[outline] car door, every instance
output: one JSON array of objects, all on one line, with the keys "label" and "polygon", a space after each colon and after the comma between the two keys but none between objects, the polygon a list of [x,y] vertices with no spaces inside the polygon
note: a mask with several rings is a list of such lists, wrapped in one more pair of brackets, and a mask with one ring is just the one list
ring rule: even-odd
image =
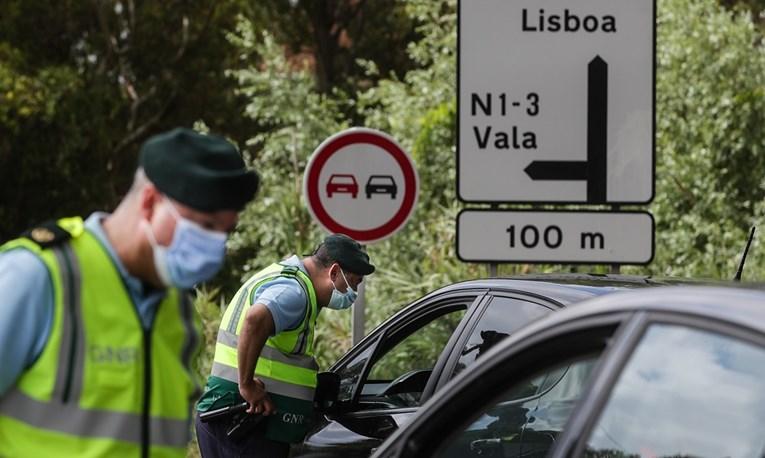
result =
[{"label": "car door", "polygon": [[440,361],[467,324],[466,317],[473,313],[485,294],[485,290],[474,290],[447,294],[432,298],[377,330],[360,344],[333,369],[340,379],[338,401],[332,409],[319,415],[312,430],[302,444],[293,448],[292,456],[313,457],[342,455],[346,457],[367,456],[388,435],[406,422],[420,404],[420,398],[433,373],[433,368],[444,366]]}]

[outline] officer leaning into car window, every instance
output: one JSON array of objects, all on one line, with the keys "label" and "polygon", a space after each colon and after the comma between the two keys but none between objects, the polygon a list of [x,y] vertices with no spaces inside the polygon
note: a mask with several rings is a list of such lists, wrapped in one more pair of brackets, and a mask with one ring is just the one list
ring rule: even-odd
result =
[{"label": "officer leaning into car window", "polygon": [[356,291],[364,276],[373,273],[375,269],[361,245],[345,235],[335,234],[326,237],[313,255],[302,259],[293,256],[260,271],[247,281],[233,298],[223,316],[218,335],[212,371],[197,408],[199,412],[208,412],[245,401],[250,404],[247,417],[260,420],[242,436],[233,435],[231,419],[203,422],[197,417],[196,428],[200,450],[204,458],[227,457],[287,457],[289,444],[301,441],[307,432],[312,414],[318,367],[314,357],[314,334],[318,313],[321,308],[346,309],[356,300]]},{"label": "officer leaning into car window", "polygon": [[180,128],[150,138],[141,148],[140,163],[131,188],[112,214],[96,212],[86,219],[66,218],[38,226],[0,248],[0,457],[136,457],[140,456],[185,457],[190,436],[190,409],[199,391],[191,375],[190,361],[199,346],[198,320],[185,290],[214,276],[222,265],[227,235],[235,227],[239,211],[255,196],[259,181],[256,172],[247,169],[235,146],[223,139]]}]

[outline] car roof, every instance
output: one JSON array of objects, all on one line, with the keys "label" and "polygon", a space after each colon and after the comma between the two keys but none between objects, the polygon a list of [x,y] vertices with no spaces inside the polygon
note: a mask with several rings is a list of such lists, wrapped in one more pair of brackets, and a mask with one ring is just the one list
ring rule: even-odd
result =
[{"label": "car roof", "polygon": [[461,290],[475,289],[480,290],[498,290],[510,292],[516,291],[548,297],[555,300],[563,305],[568,305],[608,293],[621,290],[664,285],[669,285],[687,280],[679,279],[658,279],[648,276],[618,275],[608,274],[577,274],[532,274],[476,279],[457,282],[438,289],[423,297],[423,300],[431,296]]},{"label": "car roof", "polygon": [[610,293],[639,288],[699,283],[698,280],[679,278],[656,278],[649,276],[604,274],[562,273],[552,274],[530,274],[502,277],[495,277],[460,281],[439,288],[417,299],[384,320],[368,333],[361,341],[369,339],[379,330],[400,317],[413,313],[422,303],[427,302],[438,296],[463,292],[479,295],[489,291],[516,293],[535,296],[556,302],[561,306],[568,306]]},{"label": "car roof", "polygon": [[[417,299],[384,320],[367,333],[358,345],[370,339],[374,339],[380,329],[385,328],[391,323],[413,313],[423,304],[439,296],[463,293],[480,295],[490,290],[498,292],[513,293],[535,296],[557,303],[561,306],[568,306],[601,295],[626,289],[653,286],[664,284],[645,276],[590,274],[534,274],[503,277],[497,277],[460,281],[439,288]],[[334,367],[344,362],[344,357],[336,361]]]},{"label": "car roof", "polygon": [[[670,286],[634,291],[625,290],[583,301],[577,305],[544,317],[528,325],[490,349],[490,354],[508,353],[511,347],[524,343],[526,339],[565,325],[574,321],[601,316],[608,314],[631,313],[642,311],[681,314],[693,317],[705,318],[712,321],[725,322],[743,327],[765,335],[765,286],[756,284],[722,283],[715,286],[706,286],[690,284],[681,286]],[[487,357],[484,361],[492,359]]]},{"label": "car roof", "polygon": [[761,333],[765,334],[765,288],[761,285],[728,283],[727,285],[709,286],[694,285],[678,286],[643,291],[639,294],[622,292],[608,297],[597,298],[583,303],[556,320],[570,320],[607,313],[647,311],[677,313],[702,317],[718,321],[724,321],[746,327]]}]

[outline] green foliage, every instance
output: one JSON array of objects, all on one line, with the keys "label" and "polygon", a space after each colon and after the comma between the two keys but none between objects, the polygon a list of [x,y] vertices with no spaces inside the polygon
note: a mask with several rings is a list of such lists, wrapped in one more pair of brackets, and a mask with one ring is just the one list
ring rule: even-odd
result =
[{"label": "green foliage", "polygon": [[[656,217],[657,253],[652,269],[663,274],[720,278],[732,278],[751,224],[762,221],[762,202],[765,195],[765,129],[765,55],[759,35],[748,14],[724,11],[712,0],[668,0],[660,4],[657,47],[657,191],[653,210]],[[762,278],[762,264],[756,248],[745,272]]]},{"label": "green foliage", "polygon": [[234,81],[225,77],[224,70],[232,65],[237,55],[221,31],[232,28],[242,3],[238,0],[215,2],[135,2],[131,0],[112,0],[97,2],[3,0],[0,18],[0,221],[0,241],[12,237],[37,221],[113,208],[128,187],[135,170],[138,146],[150,135],[177,125],[189,125],[201,118],[214,130],[239,139],[251,134],[253,122],[230,114],[241,110],[243,103],[233,92]]},{"label": "green foliage", "polygon": [[64,66],[53,66],[37,69],[35,74],[25,74],[26,65],[23,54],[17,49],[12,48],[7,44],[0,43],[0,125],[4,126],[12,134],[17,134],[25,121],[37,118],[42,122],[47,123],[51,121],[56,111],[57,104],[65,94],[77,89],[78,77],[71,69]]},{"label": "green foliage", "polygon": [[308,212],[301,203],[302,175],[310,155],[322,139],[348,126],[341,112],[342,97],[338,92],[334,98],[315,92],[311,72],[306,67],[296,67],[285,58],[283,50],[268,33],[256,36],[252,23],[242,19],[235,34],[230,35],[230,39],[244,52],[259,56],[258,62],[248,67],[230,72],[238,81],[241,93],[249,100],[244,114],[264,127],[264,133],[256,135],[246,142],[259,152],[249,159],[261,175],[262,187],[257,200],[242,216],[238,231],[232,238],[230,246],[234,249],[246,247],[254,248],[259,258],[247,260],[242,267],[245,272],[256,271],[290,253],[304,254],[310,252],[319,238],[319,232],[312,223]]},{"label": "green foliage", "polygon": [[205,380],[210,373],[212,366],[214,351],[218,330],[226,304],[222,302],[219,288],[203,288],[197,290],[194,305],[198,313],[202,320],[202,325],[203,339],[200,346],[209,351],[202,351],[200,355],[197,359],[195,368],[200,380]]},{"label": "green foliage", "polygon": [[412,63],[404,51],[407,45],[414,37],[411,17],[406,13],[405,3],[398,0],[359,1],[355,0],[263,0],[250,4],[247,14],[253,23],[260,25],[282,45],[288,55],[309,59],[316,89],[323,93],[330,93],[333,88],[340,88],[353,92],[360,86],[367,86],[373,83],[355,63],[358,58],[374,59],[376,64],[384,73],[393,72],[399,74],[411,67]]}]

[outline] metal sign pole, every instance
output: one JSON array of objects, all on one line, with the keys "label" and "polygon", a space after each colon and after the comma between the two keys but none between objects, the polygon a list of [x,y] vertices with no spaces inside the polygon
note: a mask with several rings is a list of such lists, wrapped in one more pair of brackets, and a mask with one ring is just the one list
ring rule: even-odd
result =
[{"label": "metal sign pole", "polygon": [[364,336],[365,318],[365,284],[370,280],[366,279],[358,286],[358,296],[352,308],[352,345],[356,345]]},{"label": "metal sign pole", "polygon": [[[609,273],[611,274],[618,275],[620,274],[620,264],[616,263],[614,263],[610,265]],[[621,210],[621,206],[617,204],[618,205],[612,205],[611,207],[611,211],[615,212],[619,212]]]},{"label": "metal sign pole", "polygon": [[[496,263],[489,263],[488,266],[488,276],[491,277],[497,277],[498,264]],[[494,203],[493,202],[490,206],[491,209],[494,210],[498,209],[498,204]]]},{"label": "metal sign pole", "polygon": [[497,263],[489,263],[488,266],[489,277],[496,277],[497,275],[497,267],[498,267]]}]

